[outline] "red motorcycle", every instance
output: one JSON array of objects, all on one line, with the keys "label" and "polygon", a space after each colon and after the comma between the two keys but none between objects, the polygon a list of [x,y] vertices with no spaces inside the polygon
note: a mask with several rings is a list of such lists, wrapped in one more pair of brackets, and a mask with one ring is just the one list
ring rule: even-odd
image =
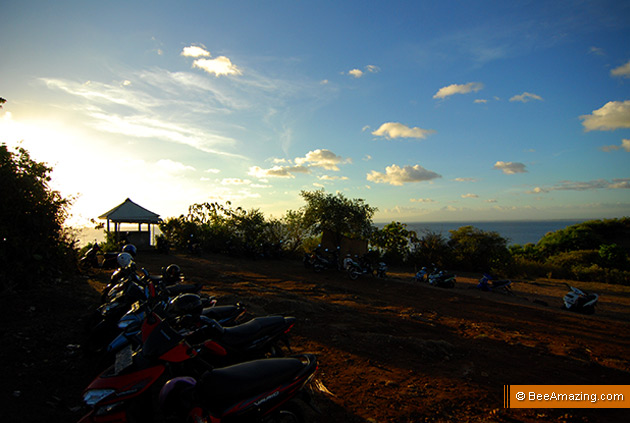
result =
[{"label": "red motorcycle", "polygon": [[[84,403],[92,409],[81,419],[79,423],[98,422],[138,422],[153,421],[155,416],[153,410],[157,410],[157,399],[160,388],[169,379],[180,376],[188,376],[199,377],[213,367],[205,360],[235,363],[244,359],[260,358],[272,350],[272,346],[290,330],[294,323],[295,318],[285,318],[279,316],[256,318],[268,323],[259,328],[259,332],[254,332],[255,326],[248,323],[228,337],[231,343],[218,342],[206,337],[209,327],[203,326],[192,331],[177,330],[167,321],[161,319],[156,313],[150,313],[142,325],[142,347],[133,353],[131,345],[120,351],[116,356],[115,364],[99,375],[85,390],[83,395]],[[206,339],[195,344],[191,341],[200,338]],[[283,319],[282,323],[276,318]],[[211,331],[216,332],[215,326]]]},{"label": "red motorcycle", "polygon": [[301,409],[296,400],[300,398],[317,410],[310,402],[310,397],[304,388],[313,377],[317,369],[317,358],[312,353],[289,358],[274,358],[251,361],[206,372],[197,379],[190,377],[179,377],[166,382],[159,395],[160,408],[167,417],[178,417],[180,421],[217,423],[232,422],[299,423],[303,421]]}]

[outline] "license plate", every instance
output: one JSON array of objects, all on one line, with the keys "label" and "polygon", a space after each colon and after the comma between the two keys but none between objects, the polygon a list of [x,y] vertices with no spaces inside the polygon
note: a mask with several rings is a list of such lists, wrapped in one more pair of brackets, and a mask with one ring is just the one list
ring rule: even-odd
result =
[{"label": "license plate", "polygon": [[115,374],[118,374],[128,367],[132,364],[132,349],[131,345],[127,345],[124,349],[120,351],[116,354],[115,365]]}]

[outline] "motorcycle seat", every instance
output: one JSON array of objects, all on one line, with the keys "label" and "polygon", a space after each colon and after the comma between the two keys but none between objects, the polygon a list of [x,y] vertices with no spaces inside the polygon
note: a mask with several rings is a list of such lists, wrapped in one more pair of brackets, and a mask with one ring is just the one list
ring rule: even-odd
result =
[{"label": "motorcycle seat", "polygon": [[219,306],[207,307],[202,310],[202,315],[208,318],[213,319],[219,321],[229,318],[236,315],[241,309],[241,307],[234,305],[225,305],[223,306]]},{"label": "motorcycle seat", "polygon": [[202,375],[197,385],[199,396],[207,401],[210,409],[216,411],[222,411],[249,398],[256,400],[259,395],[263,398],[265,393],[269,393],[285,384],[292,382],[307,365],[297,358],[270,358],[251,361],[209,371]]},{"label": "motorcycle seat", "polygon": [[238,346],[246,344],[250,344],[253,340],[275,332],[283,328],[287,328],[297,320],[293,317],[273,316],[264,316],[255,318],[246,323],[232,327],[225,328],[221,338],[221,342],[231,346]]}]

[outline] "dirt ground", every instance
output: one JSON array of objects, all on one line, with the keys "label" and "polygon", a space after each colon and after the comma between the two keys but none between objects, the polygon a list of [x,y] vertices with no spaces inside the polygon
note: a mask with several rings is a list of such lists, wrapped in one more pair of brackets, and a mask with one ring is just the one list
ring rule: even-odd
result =
[{"label": "dirt ground", "polygon": [[[561,298],[567,290],[563,280],[515,281],[513,295],[474,290],[479,275],[458,276],[455,289],[442,289],[412,282],[412,273],[393,268],[386,280],[364,276],[354,281],[334,270],[316,273],[291,260],[252,260],[204,254],[198,257],[141,253],[136,261],[153,274],[172,262],[180,265],[188,281],[205,283],[204,291],[218,297],[221,305],[241,301],[254,315],[281,314],[297,316],[299,322],[292,330],[293,352],[315,352],[320,363],[317,379],[320,390],[315,399],[323,414],[308,413],[309,422],[618,422],[630,419],[630,409],[536,409],[520,410],[503,408],[503,386],[507,384],[630,385],[630,289],[611,285],[574,283],[601,294],[600,304],[594,316],[585,316],[561,310]],[[61,281],[37,292],[0,293],[1,372],[0,391],[2,420],[28,422],[72,422],[81,418],[81,394],[92,378],[79,348],[83,319],[98,302],[98,291],[111,272],[93,271],[90,277],[71,282]]]}]

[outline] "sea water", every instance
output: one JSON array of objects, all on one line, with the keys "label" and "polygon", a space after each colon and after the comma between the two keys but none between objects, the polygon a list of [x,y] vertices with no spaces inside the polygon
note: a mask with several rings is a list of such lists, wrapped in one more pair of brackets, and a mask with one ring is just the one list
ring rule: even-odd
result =
[{"label": "sea water", "polygon": [[[585,220],[525,220],[523,221],[491,221],[469,222],[417,222],[407,223],[407,229],[416,231],[419,237],[428,232],[437,233],[443,235],[447,240],[450,236],[449,230],[455,230],[463,226],[472,226],[478,229],[488,232],[492,231],[497,233],[508,241],[507,245],[517,244],[524,245],[528,243],[536,243],[545,235],[549,232],[560,230],[572,225],[587,221]],[[376,225],[382,228],[384,225]]]}]

